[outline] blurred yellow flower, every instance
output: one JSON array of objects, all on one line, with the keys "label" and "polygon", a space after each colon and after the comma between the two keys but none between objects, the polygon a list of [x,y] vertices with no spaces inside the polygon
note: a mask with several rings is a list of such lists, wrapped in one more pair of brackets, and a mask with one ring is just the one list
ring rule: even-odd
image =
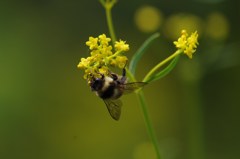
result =
[{"label": "blurred yellow flower", "polygon": [[176,47],[177,48],[183,50],[184,54],[186,54],[191,60],[193,54],[196,50],[198,43],[199,45],[198,40],[198,35],[197,31],[196,31],[189,36],[188,35],[187,31],[186,30],[182,30],[181,35],[182,33],[181,37],[178,38],[178,40],[173,42]]},{"label": "blurred yellow flower", "polygon": [[223,13],[218,12],[214,12],[210,14],[209,14],[207,18],[206,27],[206,35],[211,38],[215,40],[224,40],[229,36],[230,28],[230,24],[227,18]]},{"label": "blurred yellow flower", "polygon": [[150,33],[158,30],[161,26],[163,22],[163,15],[159,9],[160,8],[158,8],[154,6],[144,5],[136,10],[135,14],[134,19],[136,25],[139,30],[146,33]]}]

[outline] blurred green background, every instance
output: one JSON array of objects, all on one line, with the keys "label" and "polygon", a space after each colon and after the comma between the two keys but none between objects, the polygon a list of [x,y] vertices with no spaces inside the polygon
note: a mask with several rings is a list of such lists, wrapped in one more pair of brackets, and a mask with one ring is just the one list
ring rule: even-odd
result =
[{"label": "blurred green background", "polygon": [[[134,94],[122,97],[123,107],[121,119],[117,122],[111,119],[103,102],[92,93],[83,77],[83,71],[76,68],[81,57],[88,57],[88,48],[84,45],[89,36],[97,36],[103,33],[108,33],[104,11],[98,1],[52,0],[35,1],[31,0],[1,0],[0,5],[0,144],[0,159],[51,159],[55,158],[68,159],[145,159],[143,158],[154,159],[154,153],[149,139],[140,107]],[[130,44],[130,50],[127,57],[132,56],[145,39],[156,32],[161,32],[161,37],[153,43],[140,63],[137,72],[137,77],[140,81],[149,69],[175,51],[172,43],[179,35],[181,29],[192,31],[198,30],[200,36],[199,47],[192,61],[183,55],[175,70],[166,77],[145,87],[144,90],[149,107],[149,111],[160,145],[163,159],[235,159],[240,157],[240,129],[239,125],[240,99],[240,56],[239,52],[240,46],[239,30],[240,4],[238,0],[183,0],[179,1],[135,0],[119,0],[113,11],[113,19],[117,36]]]}]

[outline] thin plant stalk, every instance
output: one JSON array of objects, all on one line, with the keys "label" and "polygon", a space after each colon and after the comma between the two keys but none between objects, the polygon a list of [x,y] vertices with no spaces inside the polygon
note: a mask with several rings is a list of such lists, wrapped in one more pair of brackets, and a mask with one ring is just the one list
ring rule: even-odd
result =
[{"label": "thin plant stalk", "polygon": [[113,24],[112,17],[112,13],[111,11],[114,4],[115,2],[116,4],[115,0],[114,2],[107,2],[104,4],[103,5],[105,9],[106,14],[106,18],[109,31],[110,35],[110,36],[112,40],[113,46],[116,40],[116,37]]},{"label": "thin plant stalk", "polygon": [[[141,90],[137,93],[136,93],[138,97],[144,117],[147,129],[150,137],[155,149],[157,157],[157,159],[161,159],[159,145],[158,147],[158,142],[156,136],[155,136],[153,127],[151,122],[150,119],[148,111],[146,102],[144,96],[143,92]],[[113,25],[111,13],[112,5],[111,7],[107,7],[107,5],[105,5],[106,13],[106,17],[109,30],[111,38],[113,43],[116,41],[116,38]],[[130,78],[135,81],[134,76],[132,75],[130,75]],[[128,74],[132,74],[128,71],[127,70]]]},{"label": "thin plant stalk", "polygon": [[[157,138],[155,134],[154,129],[152,125],[147,107],[147,105],[144,94],[142,90],[140,90],[136,92],[136,94],[138,98],[143,114],[147,129],[148,133],[153,145],[156,152],[157,159],[161,159],[160,150]],[[131,72],[127,69],[126,69],[128,76],[131,80],[132,81],[136,81],[134,77]]]},{"label": "thin plant stalk", "polygon": [[146,102],[144,94],[142,90],[141,90],[137,92],[137,96],[140,103],[140,104],[144,117],[148,132],[149,136],[151,139],[153,145],[156,152],[157,159],[161,159],[160,150],[156,135],[155,134],[150,117],[148,111]]}]

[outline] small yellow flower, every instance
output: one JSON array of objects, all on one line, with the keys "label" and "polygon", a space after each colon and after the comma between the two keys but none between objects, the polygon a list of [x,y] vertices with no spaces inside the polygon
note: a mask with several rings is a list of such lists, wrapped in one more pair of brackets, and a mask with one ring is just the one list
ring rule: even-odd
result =
[{"label": "small yellow flower", "polygon": [[98,35],[99,39],[100,44],[105,45],[107,46],[108,44],[111,40],[110,38],[107,38],[105,34],[100,35],[99,36]]},{"label": "small yellow flower", "polygon": [[119,40],[121,41],[116,41],[114,46],[117,52],[118,51],[128,51],[129,49],[129,45],[125,43],[127,42],[125,41]]},{"label": "small yellow flower", "polygon": [[181,49],[185,49],[187,43],[186,39],[187,38],[182,37],[178,38],[178,41],[175,41],[174,44],[175,44],[177,48]]},{"label": "small yellow flower", "polygon": [[128,60],[126,56],[118,56],[116,59],[116,63],[117,63],[119,68],[124,68],[125,64],[126,66],[127,60]]},{"label": "small yellow flower", "polygon": [[91,56],[96,56],[94,55],[100,54],[100,51],[98,50],[93,50],[90,52]]},{"label": "small yellow flower", "polygon": [[198,35],[196,30],[195,32],[191,34],[191,35],[187,40],[188,44],[192,46],[193,48],[197,48],[198,43],[199,45],[198,40]]},{"label": "small yellow flower", "polygon": [[190,46],[188,47],[184,50],[184,53],[191,59],[192,59],[192,55],[196,50],[192,48],[194,47]]},{"label": "small yellow flower", "polygon": [[90,50],[92,50],[98,47],[98,38],[90,37],[89,36],[89,41],[86,42],[86,45],[89,46]]},{"label": "small yellow flower", "polygon": [[192,58],[192,56],[195,51],[196,51],[197,45],[199,45],[198,40],[198,36],[197,31],[196,31],[189,36],[188,35],[187,31],[186,30],[182,30],[181,35],[182,33],[181,37],[178,38],[178,40],[173,42],[176,47],[177,48],[183,50],[183,53],[187,55],[191,60]]},{"label": "small yellow flower", "polygon": [[109,68],[105,66],[102,66],[99,70],[100,75],[101,74],[105,74],[103,75],[109,74]]},{"label": "small yellow flower", "polygon": [[104,46],[106,47],[99,48],[99,50],[101,53],[102,54],[106,55],[104,56],[108,56],[112,55],[112,46]]},{"label": "small yellow flower", "polygon": [[81,62],[78,64],[78,68],[82,68],[83,69],[87,67],[89,62],[87,59],[83,58],[81,58]]},{"label": "small yellow flower", "polygon": [[110,65],[114,67],[118,66],[117,65],[117,63],[116,59],[112,59],[110,62]]}]

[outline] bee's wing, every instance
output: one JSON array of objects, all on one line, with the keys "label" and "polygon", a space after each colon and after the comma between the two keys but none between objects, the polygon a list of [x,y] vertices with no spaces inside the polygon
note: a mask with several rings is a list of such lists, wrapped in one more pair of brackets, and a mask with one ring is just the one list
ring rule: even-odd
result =
[{"label": "bee's wing", "polygon": [[118,99],[114,100],[110,99],[108,99],[104,100],[104,101],[110,114],[113,119],[118,120],[119,120],[121,114],[121,110],[122,102]]},{"label": "bee's wing", "polygon": [[131,82],[133,83],[128,83],[124,84],[124,94],[132,93],[133,92],[138,89],[141,88],[147,84],[146,82]]}]

